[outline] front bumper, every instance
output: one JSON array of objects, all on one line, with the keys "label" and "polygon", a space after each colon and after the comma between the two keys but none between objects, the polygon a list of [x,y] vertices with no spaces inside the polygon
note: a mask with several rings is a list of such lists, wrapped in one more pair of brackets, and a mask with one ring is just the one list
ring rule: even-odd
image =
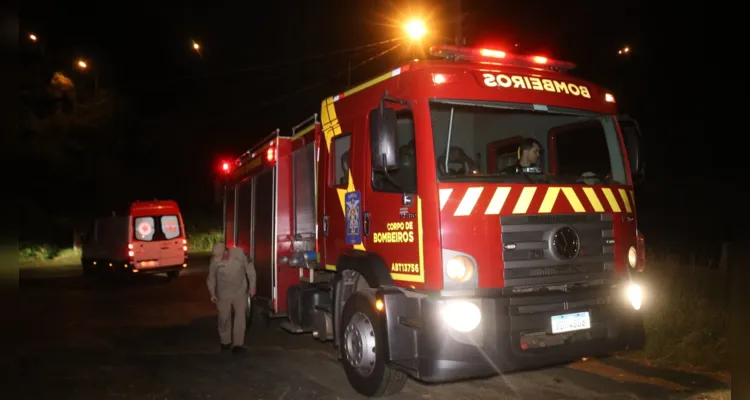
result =
[{"label": "front bumper", "polygon": [[[440,313],[446,298],[415,297],[398,290],[382,293],[385,305],[385,322],[388,328],[388,351],[390,364],[419,380],[427,382],[439,382],[489,376],[503,372],[547,366],[571,361],[583,357],[607,354],[630,347],[642,346],[642,328],[641,315],[621,295],[621,288],[580,292],[510,297],[505,296],[461,298],[475,303],[481,311],[481,321],[475,329],[465,334],[448,327]],[[591,321],[591,329],[554,335],[551,332],[551,316],[568,314],[588,310]]]}]

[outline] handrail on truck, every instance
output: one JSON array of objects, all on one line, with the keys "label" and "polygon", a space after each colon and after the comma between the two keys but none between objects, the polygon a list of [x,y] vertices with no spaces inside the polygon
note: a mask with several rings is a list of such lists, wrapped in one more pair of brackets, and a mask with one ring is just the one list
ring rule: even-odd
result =
[{"label": "handrail on truck", "polygon": [[318,121],[318,114],[315,112],[312,116],[304,120],[300,123],[292,128],[292,137],[296,135],[297,131],[301,128],[311,124],[316,124]]},{"label": "handrail on truck", "polygon": [[262,147],[270,140],[274,139],[280,135],[280,130],[281,129],[277,128],[261,140],[254,146],[243,153],[234,160],[236,161],[240,161],[248,155],[251,154]]}]

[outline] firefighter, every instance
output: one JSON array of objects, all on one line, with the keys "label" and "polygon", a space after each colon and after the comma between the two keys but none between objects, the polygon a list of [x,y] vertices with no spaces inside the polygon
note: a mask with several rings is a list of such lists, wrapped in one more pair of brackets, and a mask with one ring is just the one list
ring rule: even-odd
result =
[{"label": "firefighter", "polygon": [[526,138],[520,143],[518,150],[518,159],[516,164],[509,166],[502,170],[503,173],[516,173],[523,172],[524,169],[529,168],[539,168],[537,164],[540,158],[542,147],[538,141],[532,138]]},{"label": "firefighter", "polygon": [[[222,351],[231,350],[235,354],[244,352],[244,343],[246,323],[245,317],[247,306],[248,296],[254,296],[256,291],[256,272],[253,263],[249,261],[241,248],[225,248],[224,243],[215,243],[213,250],[207,280],[207,284],[211,297],[211,301],[217,305],[219,334]],[[234,315],[232,319],[232,311],[234,311]]]}]

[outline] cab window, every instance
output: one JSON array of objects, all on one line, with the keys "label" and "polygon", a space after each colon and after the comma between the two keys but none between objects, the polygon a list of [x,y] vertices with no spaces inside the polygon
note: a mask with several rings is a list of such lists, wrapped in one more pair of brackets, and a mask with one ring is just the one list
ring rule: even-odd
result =
[{"label": "cab window", "polygon": [[330,185],[332,187],[348,187],[349,181],[351,158],[350,152],[351,148],[351,134],[347,133],[334,137],[331,148],[331,152],[333,156],[331,160]]},{"label": "cab window", "polygon": [[375,191],[383,192],[402,193],[406,193],[413,194],[417,192],[417,162],[416,153],[415,130],[413,114],[410,109],[405,109],[397,112],[397,129],[396,133],[400,146],[398,150],[398,168],[392,171],[385,172],[372,170],[372,186]]}]

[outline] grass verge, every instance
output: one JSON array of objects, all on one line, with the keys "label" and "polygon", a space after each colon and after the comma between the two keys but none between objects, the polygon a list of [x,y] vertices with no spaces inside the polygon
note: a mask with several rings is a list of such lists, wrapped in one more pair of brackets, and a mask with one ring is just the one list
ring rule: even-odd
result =
[{"label": "grass verge", "polygon": [[646,286],[644,308],[644,325],[646,332],[646,345],[642,354],[650,361],[709,371],[728,371],[729,367],[728,353],[729,303],[728,277],[724,272],[696,265],[683,265],[672,257],[649,254],[646,270],[643,274]]},{"label": "grass verge", "polygon": [[[37,245],[22,248],[19,252],[19,264],[24,267],[38,266],[36,267],[50,266],[73,265],[80,265],[81,253],[81,248],[59,248],[55,246],[47,245]],[[207,232],[197,233],[188,235],[188,253],[195,255],[204,254],[210,254],[214,244],[223,240],[223,236],[221,230],[213,230]]]}]

